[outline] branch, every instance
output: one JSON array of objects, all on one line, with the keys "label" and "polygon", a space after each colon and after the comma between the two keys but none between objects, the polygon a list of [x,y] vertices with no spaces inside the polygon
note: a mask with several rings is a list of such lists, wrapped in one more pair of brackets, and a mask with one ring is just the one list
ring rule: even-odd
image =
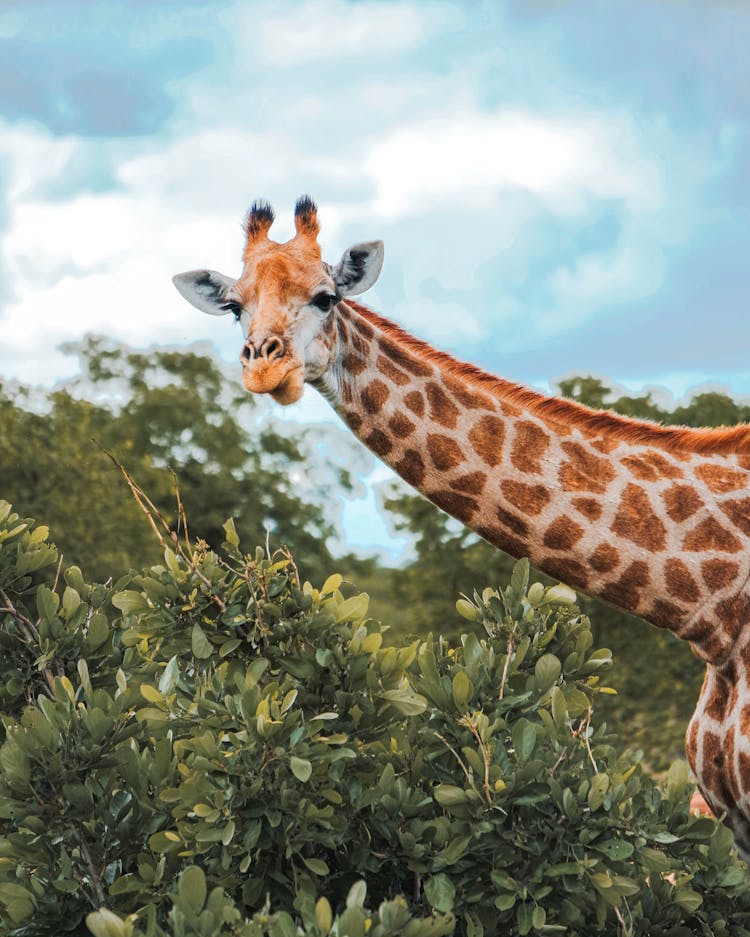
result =
[{"label": "branch", "polygon": [[[205,585],[213,601],[224,611],[226,606],[219,596],[214,593],[212,584],[208,578],[199,570],[191,549],[187,551],[180,545],[178,536],[163,517],[156,506],[113,454],[103,447],[94,439],[93,441],[112,462],[122,475],[126,482],[136,502],[148,520],[161,546],[166,549],[169,545],[187,563],[195,574]],[[184,512],[178,491],[178,508],[183,518]],[[186,537],[188,527],[185,525]]]}]

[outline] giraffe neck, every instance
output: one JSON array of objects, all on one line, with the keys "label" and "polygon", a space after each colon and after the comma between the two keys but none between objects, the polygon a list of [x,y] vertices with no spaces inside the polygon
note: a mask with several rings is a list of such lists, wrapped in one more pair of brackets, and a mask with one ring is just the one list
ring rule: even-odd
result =
[{"label": "giraffe neck", "polygon": [[526,555],[539,569],[691,641],[699,655],[714,662],[726,656],[750,613],[750,498],[739,496],[750,487],[750,457],[750,434],[747,429],[707,432],[663,428],[593,411],[573,403],[535,393],[462,364],[406,334],[394,324],[355,304],[340,304],[334,320],[335,363],[319,387],[354,433],[413,487],[492,544],[517,557]]}]

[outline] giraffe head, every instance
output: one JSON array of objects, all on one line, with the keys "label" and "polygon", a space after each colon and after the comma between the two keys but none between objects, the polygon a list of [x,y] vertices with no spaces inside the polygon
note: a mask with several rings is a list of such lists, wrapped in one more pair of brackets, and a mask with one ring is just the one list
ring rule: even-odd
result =
[{"label": "giraffe head", "polygon": [[281,404],[295,403],[302,394],[305,381],[320,380],[332,362],[335,342],[334,318],[336,305],[345,297],[365,292],[377,279],[383,260],[383,244],[379,241],[358,244],[348,249],[335,267],[323,262],[317,239],[319,229],[316,204],[304,195],[295,205],[295,236],[286,243],[276,243],[267,236],[275,215],[267,202],[256,201],[248,212],[244,227],[246,237],[241,275],[237,280],[212,270],[196,270],[176,275],[173,279],[176,288],[193,306],[212,315],[233,314],[242,325],[244,341],[240,357],[245,389],[255,393],[269,393]]}]

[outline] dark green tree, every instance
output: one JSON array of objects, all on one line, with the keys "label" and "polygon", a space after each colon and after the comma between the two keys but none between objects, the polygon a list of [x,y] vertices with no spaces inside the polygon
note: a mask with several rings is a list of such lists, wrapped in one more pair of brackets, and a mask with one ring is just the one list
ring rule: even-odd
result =
[{"label": "dark green tree", "polygon": [[[330,564],[327,541],[334,529],[335,515],[331,510],[331,491],[350,488],[349,476],[315,454],[316,469],[311,470],[310,448],[315,431],[289,430],[271,424],[266,411],[204,354],[154,349],[145,353],[91,338],[72,350],[79,354],[82,375],[62,389],[45,393],[8,387],[0,388],[0,490],[24,511],[44,514],[65,557],[92,576],[117,575],[157,555],[156,541],[117,470],[102,450],[109,450],[141,484],[176,531],[179,526],[175,482],[187,514],[196,520],[191,534],[217,546],[223,538],[222,524],[227,516],[236,516],[239,531],[254,542],[288,543],[311,573]],[[325,430],[330,436],[343,437],[332,427]]]}]

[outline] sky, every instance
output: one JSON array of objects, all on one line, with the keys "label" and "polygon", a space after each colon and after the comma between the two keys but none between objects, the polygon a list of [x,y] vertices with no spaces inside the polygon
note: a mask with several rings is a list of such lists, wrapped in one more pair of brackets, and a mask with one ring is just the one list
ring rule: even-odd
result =
[{"label": "sky", "polygon": [[[750,4],[742,0],[490,0],[275,0],[271,2],[180,0],[4,0],[0,9],[0,375],[48,387],[75,375],[76,360],[59,347],[94,332],[137,347],[206,344],[239,376],[239,334],[227,320],[203,316],[183,301],[170,282],[174,272],[205,266],[236,276],[240,271],[241,218],[253,199],[267,197],[276,208],[275,240],[291,237],[293,203],[306,192],[319,202],[324,257],[334,263],[349,244],[379,238],[385,242],[386,260],[379,282],[362,300],[436,346],[503,376],[547,390],[566,375],[592,373],[630,391],[652,386],[677,400],[706,385],[750,396]],[[344,536],[350,547],[397,556],[404,546],[376,513],[377,490],[390,473],[371,462],[364,495],[344,505]],[[281,415],[304,424],[335,418],[310,388],[301,403]]]}]

